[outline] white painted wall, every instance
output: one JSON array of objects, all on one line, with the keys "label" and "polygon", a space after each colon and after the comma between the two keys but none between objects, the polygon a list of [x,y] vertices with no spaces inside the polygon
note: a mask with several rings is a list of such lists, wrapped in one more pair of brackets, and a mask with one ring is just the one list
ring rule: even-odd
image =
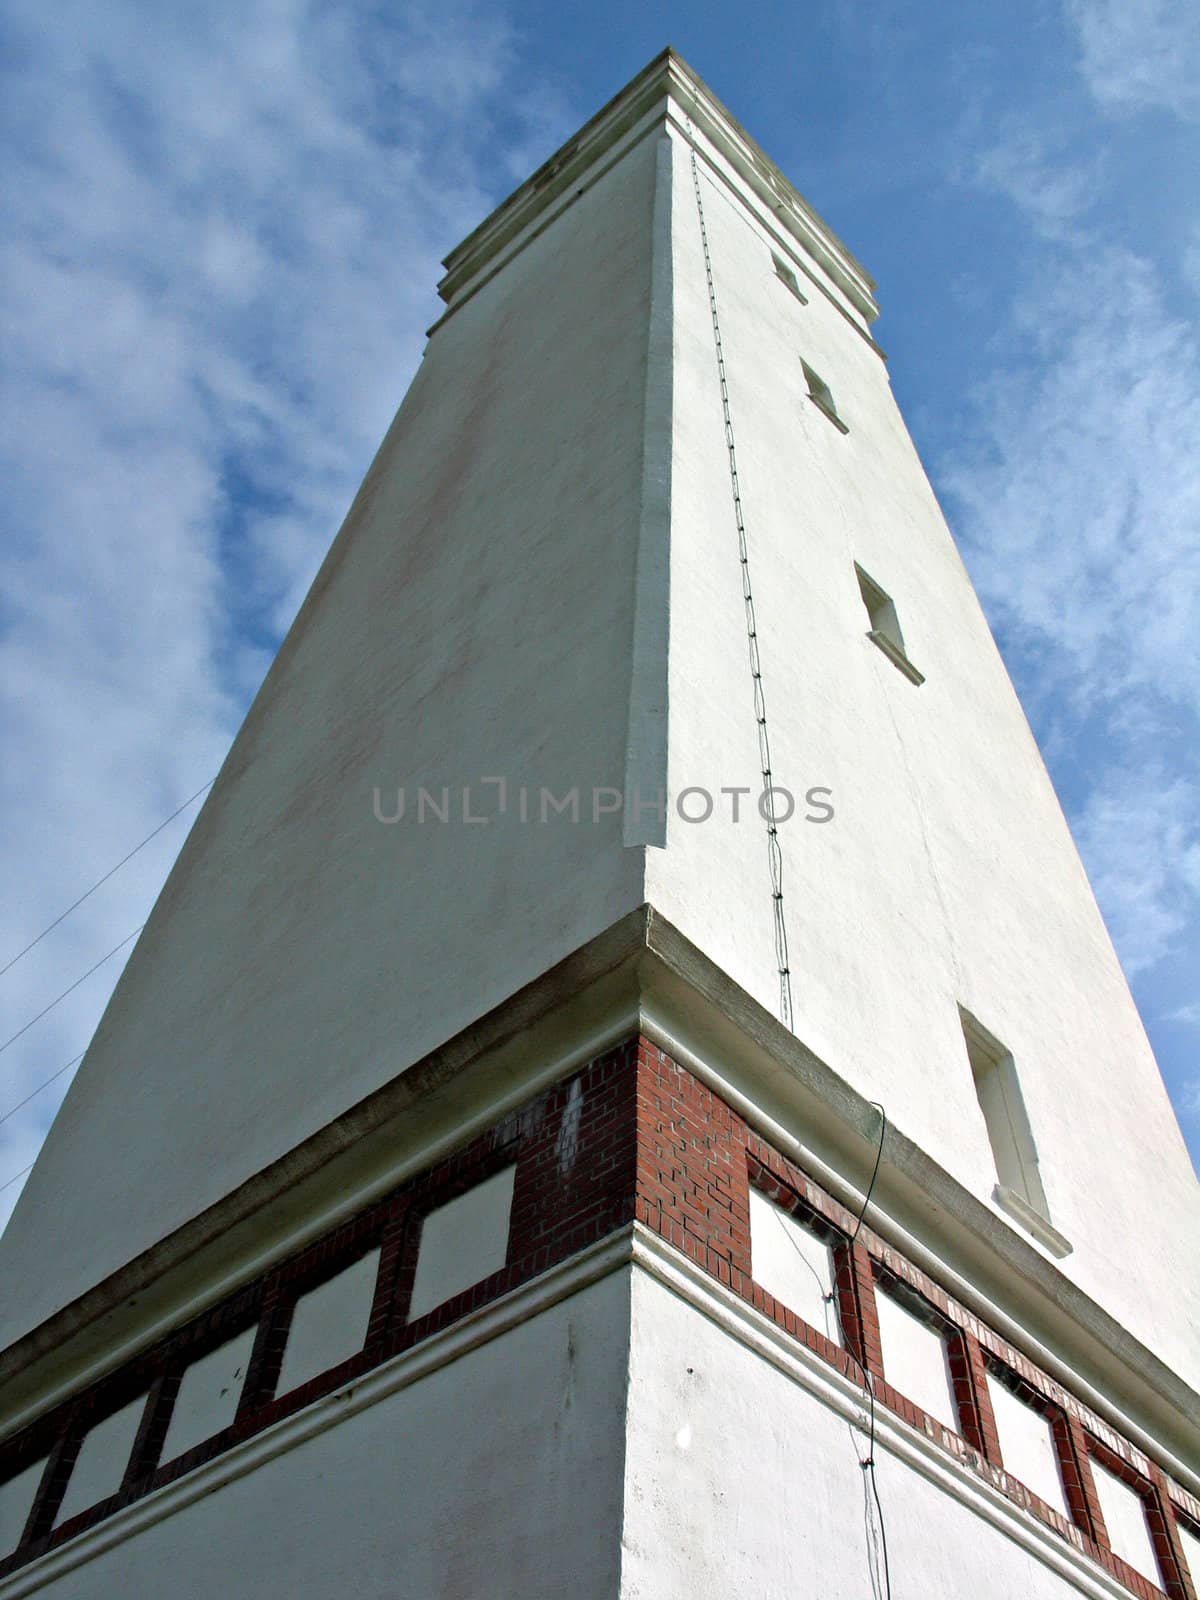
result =
[{"label": "white painted wall", "polygon": [[[702,184],[738,453],[774,772],[799,798],[813,784],[831,787],[837,816],[824,825],[793,820],[781,829],[796,1033],[976,1196],[989,1203],[997,1175],[958,1017],[961,1003],[1011,1051],[1034,1136],[1051,1220],[1074,1248],[1060,1268],[1193,1383],[1200,1380],[1200,1191],[1152,1054],[1043,764],[892,394],[886,366],[830,301],[814,289],[803,307],[775,276],[767,232],[704,172]],[[674,465],[671,507],[670,787],[761,785],[731,491],[698,221],[686,146],[674,140]],[[770,1010],[777,1010],[778,982],[763,824],[732,825],[725,800],[720,819],[694,826],[670,816],[666,849],[648,853],[646,897]],[[865,636],[868,623],[853,566],[857,560],[895,601],[908,653],[927,679],[916,687]],[[807,396],[802,357],[826,379],[850,431],[843,436]]]},{"label": "white painted wall", "polygon": [[[57,1600],[170,1592],[174,1600],[267,1600],[346,1593],[389,1600],[524,1600],[568,1594],[584,1600],[687,1600],[737,1586],[749,1593],[821,1595],[821,1600],[860,1600],[870,1592],[863,1459],[868,1449],[865,1406],[844,1413],[832,1369],[742,1306],[696,1280],[680,1257],[673,1289],[641,1266],[625,1266],[354,1412],[327,1403],[328,1426],[182,1505],[153,1498],[105,1525],[104,1548],[75,1567],[36,1588]],[[880,1411],[875,1456],[895,1595],[933,1600],[1057,1599],[1082,1592],[1076,1578],[1102,1582],[1100,1567],[1086,1561],[1069,1577],[1053,1565],[1067,1545],[931,1444]],[[26,1591],[32,1568],[0,1582],[0,1595]]]},{"label": "white painted wall", "polygon": [[[0,1306],[0,1348],[372,1091],[643,901],[642,853],[623,849],[621,816],[521,823],[517,787],[563,793],[624,783],[643,433],[655,148],[651,139],[582,196],[565,224],[541,235],[437,332],[333,548],[257,699],[134,953],[0,1244],[0,1277],[22,1286]],[[451,787],[458,822],[412,821],[418,785]],[[486,825],[462,824],[461,787],[475,783],[473,814],[498,810],[488,775],[509,779],[509,814]],[[397,785],[408,787],[409,817],[392,827],[374,820],[373,787],[393,815]]]},{"label": "white painted wall", "polygon": [[61,1600],[170,1595],[172,1600],[325,1600],[352,1594],[356,1600],[530,1600],[610,1600],[618,1591],[629,1269],[591,1287],[171,1515],[58,1579],[45,1592]]},{"label": "white painted wall", "polygon": [[[625,1518],[620,1593],[629,1600],[683,1600],[724,1592],[816,1596],[824,1600],[861,1600],[871,1592],[864,1529],[865,1476],[858,1464],[867,1442],[821,1402],[646,1274],[634,1274]],[[1059,1600],[1079,1590],[967,1505],[951,1497],[880,1444],[876,1452],[894,1595],[933,1600],[1013,1600]]]}]

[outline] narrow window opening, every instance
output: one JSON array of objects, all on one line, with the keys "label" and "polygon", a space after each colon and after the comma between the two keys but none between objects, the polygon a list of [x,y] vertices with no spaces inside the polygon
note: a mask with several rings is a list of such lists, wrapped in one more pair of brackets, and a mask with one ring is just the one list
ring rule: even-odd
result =
[{"label": "narrow window opening", "polygon": [[407,1318],[409,1324],[504,1267],[507,1257],[510,1219],[516,1167],[511,1164],[425,1215],[422,1221],[416,1265]]},{"label": "narrow window opening", "polygon": [[814,1226],[814,1220],[797,1213],[788,1212],[751,1186],[749,1196],[753,1279],[774,1298],[835,1343],[842,1343],[835,1289],[836,1273],[831,1238]]},{"label": "narrow window opening", "polygon": [[1012,1054],[972,1016],[960,1007],[960,1017],[976,1092],[990,1142],[998,1181],[993,1194],[994,1200],[1055,1255],[1066,1256],[1072,1247],[1051,1225],[1047,1200],[1041,1178],[1036,1147]]},{"label": "narrow window opening", "polygon": [[1095,1490],[1111,1549],[1152,1584],[1165,1588],[1147,1516],[1147,1504],[1139,1490],[1105,1465],[1092,1453],[1089,1460]]},{"label": "narrow window opening", "polygon": [[847,426],[838,413],[831,390],[826,382],[802,359],[801,363],[808,388],[809,397],[832,423],[844,434],[849,431]]},{"label": "narrow window opening", "polygon": [[1200,1585],[1200,1524],[1194,1525],[1184,1521],[1177,1513],[1176,1524],[1189,1573],[1193,1582],[1193,1587]]},{"label": "narrow window opening", "polygon": [[959,1434],[961,1430],[947,1340],[945,1319],[914,1290],[888,1272],[876,1271],[875,1302],[885,1380],[928,1415]]},{"label": "narrow window opening", "polygon": [[779,256],[772,252],[772,259],[777,276],[797,299],[802,304],[806,305],[808,300],[801,290],[794,270]]},{"label": "narrow window opening", "polygon": [[1067,1520],[1070,1516],[1062,1476],[1062,1462],[1055,1439],[1053,1425],[1038,1395],[1009,1370],[988,1364],[987,1383],[1004,1469]]},{"label": "narrow window opening", "polygon": [[861,596],[871,624],[867,635],[911,681],[919,685],[924,682],[924,677],[912,663],[907,654],[894,602],[856,562],[855,569]]},{"label": "narrow window opening", "polygon": [[26,1466],[0,1485],[0,1561],[4,1560],[21,1542],[23,1532],[29,1519],[46,1464],[45,1456]]}]

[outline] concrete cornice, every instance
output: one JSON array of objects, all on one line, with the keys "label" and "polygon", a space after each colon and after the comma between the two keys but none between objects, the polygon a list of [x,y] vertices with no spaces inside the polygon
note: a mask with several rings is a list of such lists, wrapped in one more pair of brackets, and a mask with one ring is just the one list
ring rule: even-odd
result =
[{"label": "concrete cornice", "polygon": [[[9,1432],[342,1220],[610,1044],[640,1030],[661,1044],[851,1209],[858,1209],[874,1158],[879,1125],[876,1109],[652,908],[634,910],[474,1023],[0,1354],[0,1387],[8,1396],[3,1432]],[[968,1191],[895,1126],[890,1124],[868,1223],[881,1235],[1194,1491],[1200,1459],[1200,1396],[1011,1225]]]},{"label": "concrete cornice", "polygon": [[443,260],[446,271],[437,291],[452,309],[467,297],[514,241],[534,234],[539,220],[585,183],[588,172],[605,164],[605,159],[634,129],[672,120],[682,132],[688,120],[778,224],[823,270],[868,325],[878,315],[873,279],[683,58],[669,46],[637,75]]}]

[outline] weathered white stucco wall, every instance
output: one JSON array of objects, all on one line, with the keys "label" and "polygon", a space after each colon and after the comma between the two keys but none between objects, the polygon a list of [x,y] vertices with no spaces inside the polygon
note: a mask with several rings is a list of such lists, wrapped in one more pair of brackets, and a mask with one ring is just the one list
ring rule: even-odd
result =
[{"label": "weathered white stucco wall", "polygon": [[[871,1593],[864,1514],[866,1437],[817,1398],[647,1274],[634,1274],[625,1511],[620,1592],[623,1600],[689,1600],[701,1593],[821,1596],[821,1600],[860,1600]],[[930,1600],[1013,1600],[1058,1600],[1081,1590],[961,1499],[951,1496],[879,1442],[876,1449],[878,1491],[883,1506],[893,1594]]]},{"label": "weathered white stucco wall", "polygon": [[299,1595],[325,1600],[351,1595],[366,1600],[557,1600],[564,1595],[606,1600],[618,1593],[630,1274],[626,1268],[200,1498],[57,1578],[42,1591],[62,1600],[171,1595],[174,1600],[292,1600]]},{"label": "weathered white stucco wall", "polygon": [[[622,785],[626,758],[636,548],[639,526],[656,152],[653,139],[638,146],[438,330],[351,512],[255,703],[125,973],[0,1245],[0,1277],[22,1287],[0,1305],[0,1348],[215,1200],[623,915],[643,899],[641,852],[623,849],[621,815],[521,822],[517,790],[564,792]],[[451,789],[451,823],[413,819],[420,785]],[[387,816],[406,785],[408,814],[394,826],[374,819],[374,786]],[[492,813],[489,824],[462,824],[462,786],[473,785],[472,814]],[[509,814],[497,819],[497,790],[482,778],[507,778]]]}]

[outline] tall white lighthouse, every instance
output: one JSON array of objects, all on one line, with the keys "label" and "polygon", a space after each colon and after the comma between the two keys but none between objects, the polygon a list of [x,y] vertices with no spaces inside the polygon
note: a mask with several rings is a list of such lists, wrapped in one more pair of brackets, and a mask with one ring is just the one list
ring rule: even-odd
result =
[{"label": "tall white lighthouse", "polygon": [[888,385],[871,278],[683,61],[666,51],[451,253],[424,360],[153,912],[0,1244],[0,1596],[78,1597],[684,1600],[732,1591],[826,1600],[1196,1596],[1200,1577],[1200,1196],[1156,1066],[1044,767]]}]

